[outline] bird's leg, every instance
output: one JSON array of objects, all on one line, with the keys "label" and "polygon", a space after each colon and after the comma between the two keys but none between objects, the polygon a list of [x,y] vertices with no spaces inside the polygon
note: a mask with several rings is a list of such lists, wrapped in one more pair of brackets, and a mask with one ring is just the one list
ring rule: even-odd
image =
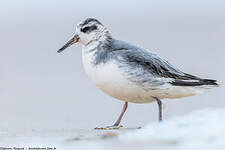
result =
[{"label": "bird's leg", "polygon": [[158,106],[159,112],[158,117],[159,115],[159,121],[162,121],[162,104],[161,100],[156,97],[153,97],[156,99]]},{"label": "bird's leg", "polygon": [[121,124],[120,123],[124,114],[127,109],[128,105],[128,102],[125,102],[123,108],[123,109],[119,117],[116,122],[115,122],[113,126],[117,126]]},{"label": "bird's leg", "polygon": [[123,109],[119,117],[115,123],[111,126],[103,127],[96,127],[95,129],[109,130],[112,129],[118,129],[124,126],[120,125],[120,123],[122,119],[122,117],[123,117],[125,112],[126,112],[128,106],[128,102],[125,102],[123,108]]}]

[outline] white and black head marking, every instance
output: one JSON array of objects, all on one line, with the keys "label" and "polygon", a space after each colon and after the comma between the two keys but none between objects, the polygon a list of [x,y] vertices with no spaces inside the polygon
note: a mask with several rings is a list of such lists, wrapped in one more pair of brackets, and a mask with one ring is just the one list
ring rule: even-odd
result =
[{"label": "white and black head marking", "polygon": [[93,41],[96,41],[102,39],[100,38],[104,38],[105,35],[108,34],[108,30],[96,19],[92,18],[89,18],[84,21],[78,24],[76,28],[76,32],[79,36],[80,40],[79,40],[82,44],[87,45]]},{"label": "white and black head marking", "polygon": [[76,33],[72,39],[66,43],[63,47],[58,50],[58,52],[62,52],[64,50],[68,47],[75,43],[79,42],[86,46],[92,42],[95,41],[103,41],[108,38],[111,37],[108,30],[104,27],[102,23],[100,23],[97,19],[91,18],[89,18],[84,21],[80,23],[76,26]]}]

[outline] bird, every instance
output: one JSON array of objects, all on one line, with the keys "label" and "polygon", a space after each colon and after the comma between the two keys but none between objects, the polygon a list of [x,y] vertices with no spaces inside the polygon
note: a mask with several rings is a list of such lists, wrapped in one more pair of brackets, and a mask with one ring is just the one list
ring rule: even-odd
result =
[{"label": "bird", "polygon": [[158,120],[162,122],[162,99],[173,99],[191,96],[202,93],[219,86],[216,80],[201,78],[184,72],[175,67],[165,60],[153,52],[130,43],[114,38],[106,27],[98,20],[94,18],[88,18],[77,24],[74,36],[63,46],[56,52],[60,53],[70,46],[76,43],[81,43],[82,47],[82,60],[84,69],[96,86],[106,94],[114,98],[124,102],[123,109],[117,120],[113,125],[104,127],[97,127],[94,129],[117,129],[122,128],[121,121],[127,109],[129,103],[146,103],[157,102],[158,106]]}]

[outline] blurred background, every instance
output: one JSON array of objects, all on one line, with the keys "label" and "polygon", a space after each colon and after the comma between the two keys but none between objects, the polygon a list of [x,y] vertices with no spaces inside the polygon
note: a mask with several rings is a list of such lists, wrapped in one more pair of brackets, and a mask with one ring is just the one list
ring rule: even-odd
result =
[{"label": "blurred background", "polygon": [[[81,45],[74,45],[61,54],[55,52],[70,39],[74,33],[76,24],[88,17],[94,17],[100,20],[111,32],[114,37],[133,43],[157,53],[162,57],[166,59],[183,71],[205,78],[217,79],[223,85],[225,78],[225,2],[221,0],[208,1],[206,0],[190,0],[186,1],[174,0],[167,1],[157,0],[141,0],[143,1],[119,0],[108,1],[102,0],[93,1],[87,0],[66,0],[62,1],[30,0],[0,0],[0,42],[1,40],[0,57],[0,128],[16,129],[20,128],[31,129],[91,129],[97,126],[110,125],[116,120],[122,109],[123,102],[114,99],[99,91],[87,76],[84,71],[81,58]],[[175,100],[163,100],[164,106],[164,118],[166,119],[200,109],[211,107],[225,107],[224,90],[224,86],[201,95]],[[130,104],[127,112],[124,117],[122,124],[127,127],[137,127],[142,126],[151,121],[157,121],[157,103],[143,104]]]}]

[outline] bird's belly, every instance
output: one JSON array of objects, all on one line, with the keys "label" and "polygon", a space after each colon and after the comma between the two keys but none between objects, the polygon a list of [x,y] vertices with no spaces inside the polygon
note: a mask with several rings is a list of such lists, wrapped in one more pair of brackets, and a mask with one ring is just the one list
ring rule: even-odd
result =
[{"label": "bird's belly", "polygon": [[84,56],[83,57],[83,64],[86,72],[98,88],[99,88],[105,93],[115,98],[120,100],[125,101],[136,103],[144,103],[153,102],[154,100],[149,92],[146,92],[144,89],[128,80],[122,70],[119,69],[115,62],[111,61],[108,62],[95,65],[92,64],[91,61],[86,61],[89,59]]}]

